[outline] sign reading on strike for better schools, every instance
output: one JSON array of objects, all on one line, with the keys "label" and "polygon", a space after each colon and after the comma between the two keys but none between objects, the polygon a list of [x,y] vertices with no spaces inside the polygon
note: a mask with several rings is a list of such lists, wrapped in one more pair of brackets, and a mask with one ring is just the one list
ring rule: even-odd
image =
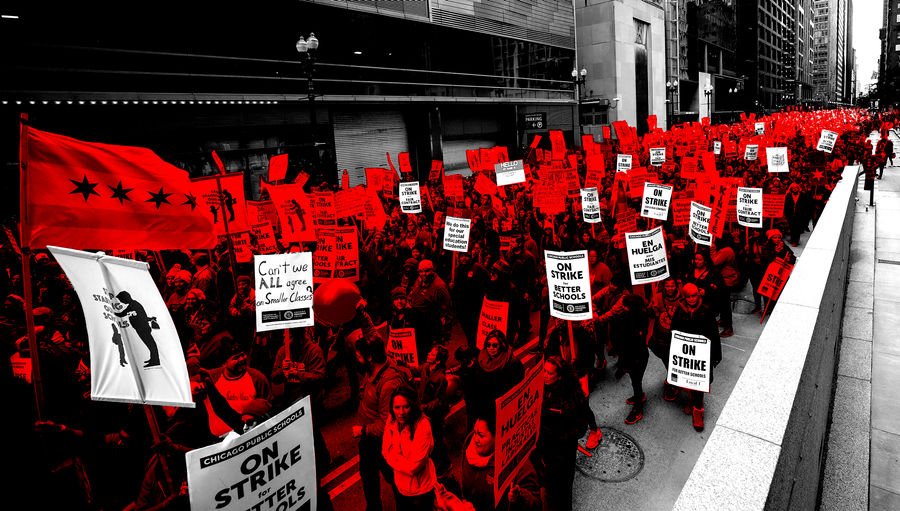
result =
[{"label": "sign reading on strike for better schools", "polygon": [[399,185],[399,198],[402,212],[407,213],[421,213],[421,199],[418,181],[412,181],[410,182],[401,182]]},{"label": "sign reading on strike for better schools", "polygon": [[787,151],[787,147],[766,147],[766,157],[768,164],[768,172],[772,173],[781,172],[789,172],[788,158]]},{"label": "sign reading on strike for better schools", "polygon": [[386,354],[392,359],[397,362],[401,362],[410,367],[418,367],[419,362],[416,343],[415,328],[402,328],[400,329],[390,329],[386,349]]},{"label": "sign reading on strike for better schools", "polygon": [[761,295],[776,301],[784,287],[793,267],[793,265],[779,258],[774,260],[770,263],[757,291]]},{"label": "sign reading on strike for better schools", "polygon": [[285,254],[255,255],[254,259],[256,299],[256,328],[258,332],[298,327],[308,327],[314,325],[313,310],[313,291],[312,254],[308,252],[296,252]]},{"label": "sign reading on strike for better schools", "polygon": [[745,148],[745,152],[744,159],[747,160],[756,160],[758,155],[758,145],[747,145]]},{"label": "sign reading on strike for better schools", "polygon": [[494,494],[496,507],[507,492],[522,464],[526,462],[530,454],[536,446],[539,435],[544,386],[542,375],[543,364],[536,364],[526,375],[524,380],[496,400],[495,463],[493,478]]},{"label": "sign reading on strike for better schools", "polygon": [[823,129],[820,136],[816,149],[819,151],[823,151],[828,153],[832,152],[838,137],[838,134],[835,132]]},{"label": "sign reading on strike for better schools", "polygon": [[672,385],[686,389],[709,393],[710,386],[711,342],[705,336],[686,333],[672,329],[669,356],[669,369],[666,382]]},{"label": "sign reading on strike for better schools", "polygon": [[762,188],[752,188],[738,187],[737,202],[736,208],[737,220],[739,224],[746,227],[761,228],[763,221],[763,192]]},{"label": "sign reading on strike for better schools", "polygon": [[625,242],[630,269],[631,281],[633,285],[643,284],[661,281],[669,277],[669,272],[665,247],[665,239],[660,225],[654,229],[647,231],[625,234]]},{"label": "sign reading on strike for better schools", "polygon": [[711,244],[711,236],[708,231],[709,224],[711,216],[712,209],[696,202],[692,201],[690,215],[689,234],[692,240],[696,243],[708,246]]},{"label": "sign reading on strike for better schools", "polygon": [[618,154],[616,161],[616,172],[626,172],[632,168],[632,154]]},{"label": "sign reading on strike for better schools", "polygon": [[672,186],[646,182],[644,185],[644,191],[642,200],[641,215],[643,217],[656,219],[665,221],[668,217],[669,206],[673,190]]},{"label": "sign reading on strike for better schools", "polygon": [[468,248],[471,220],[469,219],[447,216],[445,223],[443,245],[443,249],[458,252],[467,252]]},{"label": "sign reading on strike for better schools", "polygon": [[497,163],[494,166],[496,177],[496,182],[498,186],[503,186],[513,184],[524,183],[526,179],[523,160],[519,159],[514,161]]},{"label": "sign reading on strike for better schools", "polygon": [[591,319],[592,315],[589,268],[587,250],[568,252],[560,252],[544,251],[548,283],[551,316],[561,319],[568,320],[584,320]]},{"label": "sign reading on strike for better schools", "polygon": [[479,350],[483,349],[485,340],[488,334],[495,329],[502,331],[505,335],[507,332],[509,303],[505,302],[495,301],[484,298],[479,321],[476,343]]},{"label": "sign reading on strike for better schools", "polygon": [[600,212],[599,195],[597,188],[580,189],[582,209],[582,214],[585,222],[590,223],[596,223],[601,222]]},{"label": "sign reading on strike for better schools", "polygon": [[315,511],[317,507],[315,455],[314,451],[310,397],[306,396],[281,413],[242,435],[229,434],[222,442],[187,452],[185,456],[191,510],[294,510]]},{"label": "sign reading on strike for better schools", "polygon": [[88,337],[91,369],[91,400],[185,407],[194,408],[186,362],[176,328],[167,308],[149,272],[147,263],[64,248],[48,246],[76,292],[83,310]]},{"label": "sign reading on strike for better schools", "polygon": [[666,156],[666,150],[665,146],[660,148],[650,148],[650,165],[661,165],[665,162]]},{"label": "sign reading on strike for better schools", "polygon": [[722,154],[721,153],[722,144],[721,141],[714,141],[713,146],[713,153],[716,155]]}]

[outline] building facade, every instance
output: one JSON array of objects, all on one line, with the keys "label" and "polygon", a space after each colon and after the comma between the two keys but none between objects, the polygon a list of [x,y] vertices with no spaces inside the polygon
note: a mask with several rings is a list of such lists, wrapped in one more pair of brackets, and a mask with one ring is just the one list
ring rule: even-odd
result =
[{"label": "building facade", "polygon": [[815,17],[814,48],[814,63],[813,80],[816,87],[816,96],[818,101],[827,105],[849,104],[852,100],[851,84],[853,75],[852,34],[852,0],[814,0]]},{"label": "building facade", "polygon": [[879,63],[877,95],[883,106],[896,105],[900,96],[900,4],[895,0],[884,0],[883,9],[883,23],[879,34],[881,42],[881,50]]}]

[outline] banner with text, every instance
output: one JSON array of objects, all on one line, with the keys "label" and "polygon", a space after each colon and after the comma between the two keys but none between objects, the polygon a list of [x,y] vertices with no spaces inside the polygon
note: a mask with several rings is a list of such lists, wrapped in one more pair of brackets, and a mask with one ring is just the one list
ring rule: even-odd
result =
[{"label": "banner with text", "polygon": [[673,190],[672,186],[665,185],[649,182],[645,182],[642,202],[641,217],[652,218],[664,221],[668,218],[668,212]]},{"label": "banner with text", "polygon": [[737,197],[737,220],[740,225],[753,228],[761,228],[763,224],[763,192],[762,188],[751,188],[739,187]]},{"label": "banner with text", "polygon": [[483,349],[485,339],[490,332],[496,329],[501,331],[506,335],[507,331],[509,307],[509,303],[490,300],[488,298],[484,298],[480,316],[477,334],[477,346],[479,350]]},{"label": "banner with text", "polygon": [[496,507],[514,480],[519,468],[525,463],[536,446],[539,434],[544,387],[542,374],[543,364],[539,363],[528,372],[524,380],[495,401],[496,421],[493,480],[495,503]]},{"label": "banner with text", "polygon": [[677,387],[709,393],[710,388],[711,341],[704,336],[687,333],[672,329],[669,356],[669,370],[667,375],[666,382]]},{"label": "banner with text", "polygon": [[708,246],[711,244],[711,236],[708,231],[709,224],[711,216],[712,209],[696,202],[692,201],[691,204],[690,217],[689,234],[692,240],[696,243]]},{"label": "banner with text", "polygon": [[314,325],[313,305],[312,254],[308,252],[297,252],[285,254],[258,255],[254,256],[256,300],[256,328],[258,332],[298,327],[308,327]]},{"label": "banner with text", "polygon": [[458,252],[467,252],[468,248],[471,220],[469,219],[448,216],[445,221],[443,245],[443,249]]},{"label": "banner with text", "polygon": [[669,277],[669,272],[665,244],[665,238],[660,225],[654,229],[647,231],[625,234],[625,241],[630,270],[631,281],[633,285],[644,284],[661,281]]},{"label": "banner with text", "polygon": [[591,292],[588,258],[586,250],[569,252],[560,252],[544,251],[547,274],[551,315],[560,319],[569,320],[586,320],[592,318]]}]

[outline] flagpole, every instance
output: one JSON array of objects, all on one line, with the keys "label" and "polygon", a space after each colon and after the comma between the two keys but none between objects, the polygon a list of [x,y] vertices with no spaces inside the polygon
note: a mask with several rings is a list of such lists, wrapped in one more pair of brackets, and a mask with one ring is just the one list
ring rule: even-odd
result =
[{"label": "flagpole", "polygon": [[[150,405],[143,405],[144,409],[155,445],[158,446],[161,441],[161,436],[158,423]],[[174,495],[175,490],[171,474],[168,467],[168,463],[165,458],[164,454],[161,453],[161,448],[158,447],[155,454],[158,458],[168,489],[169,495]]]},{"label": "flagpole", "polygon": [[23,291],[25,303],[25,313],[29,350],[32,361],[32,382],[35,395],[37,421],[43,420],[44,397],[33,311],[32,287],[30,265],[31,250],[30,229],[27,206],[26,175],[28,164],[25,160],[27,152],[28,113],[20,113],[20,135],[19,154],[20,176],[20,240],[22,244]]},{"label": "flagpole", "polygon": [[237,263],[234,251],[233,242],[230,235],[229,223],[225,207],[221,184],[220,175],[216,175],[216,182],[218,190],[218,195],[220,203],[221,212],[225,230],[227,247],[231,264],[231,275],[235,291],[236,293],[238,288],[236,275],[237,267]]}]

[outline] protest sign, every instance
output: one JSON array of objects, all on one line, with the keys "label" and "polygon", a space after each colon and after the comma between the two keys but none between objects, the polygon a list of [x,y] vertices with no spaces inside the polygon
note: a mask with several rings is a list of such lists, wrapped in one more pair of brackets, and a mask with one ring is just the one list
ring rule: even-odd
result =
[{"label": "protest sign", "polygon": [[695,180],[700,177],[699,160],[697,157],[687,157],[682,158],[680,172],[680,176],[686,180]]},{"label": "protest sign", "polygon": [[721,153],[722,144],[721,141],[714,141],[713,144],[713,153],[716,155],[722,154]]},{"label": "protest sign", "polygon": [[256,255],[254,258],[255,278],[256,318],[256,332],[298,327],[308,327],[314,325],[313,308],[312,254],[308,252],[295,252],[284,254]]},{"label": "protest sign", "polygon": [[672,186],[648,182],[644,186],[644,191],[642,201],[641,216],[665,221],[668,217],[668,210],[673,190]]},{"label": "protest sign", "polygon": [[317,237],[316,248],[313,254],[313,275],[316,283],[320,283],[324,281],[333,278],[335,263],[335,238],[333,229],[322,229],[317,231]]},{"label": "protest sign", "polygon": [[502,331],[506,336],[508,327],[509,303],[491,300],[487,298],[484,298],[480,314],[476,341],[476,345],[479,350],[483,349],[485,340],[488,334],[496,329]]},{"label": "protest sign", "polygon": [[626,172],[632,168],[632,154],[618,154],[616,161],[616,172]]},{"label": "protest sign", "polygon": [[669,370],[667,375],[666,382],[680,388],[708,393],[710,389],[711,341],[702,335],[691,334],[672,329],[671,334],[671,342],[669,352]]},{"label": "protest sign", "polygon": [[187,407],[194,408],[186,362],[176,327],[149,271],[147,263],[64,248],[48,246],[77,294],[83,311],[88,338],[90,356],[91,400]]},{"label": "protest sign", "polygon": [[772,173],[779,172],[789,172],[787,147],[766,147],[766,157],[768,164],[768,172]]},{"label": "protest sign", "polygon": [[522,381],[495,401],[496,417],[493,484],[496,507],[508,491],[509,486],[514,482],[518,469],[525,463],[536,446],[539,434],[544,387],[542,375],[543,364],[536,364],[526,375]]},{"label": "protest sign", "polygon": [[[248,230],[238,232],[231,232],[230,235],[231,240],[236,262],[241,263],[247,263],[251,261],[253,257],[253,253],[251,245],[250,231]],[[221,235],[216,237],[219,244],[226,243],[226,235]]]},{"label": "protest sign", "polygon": [[407,213],[422,213],[421,200],[418,181],[411,181],[409,182],[401,182],[399,189],[399,198],[402,212]]},{"label": "protest sign", "polygon": [[765,296],[773,300],[777,300],[784,287],[793,267],[794,266],[783,259],[778,258],[773,260],[768,266],[766,272],[761,281],[757,291],[760,295]]},{"label": "protest sign", "polygon": [[819,151],[823,151],[830,154],[833,150],[838,137],[838,134],[835,132],[823,129],[820,136],[816,149]]},{"label": "protest sign", "polygon": [[496,182],[498,186],[504,186],[512,184],[516,184],[525,182],[526,178],[524,170],[524,163],[521,159],[508,162],[504,162],[495,164],[494,168],[496,176]]},{"label": "protest sign", "polygon": [[208,212],[208,217],[212,220],[214,235],[225,235],[225,223],[227,219],[229,231],[235,231],[249,230],[245,201],[243,172],[236,172],[227,174],[196,178],[191,180],[191,191],[200,210]]},{"label": "protest sign", "polygon": [[665,247],[665,239],[660,225],[654,229],[647,231],[625,234],[625,241],[630,269],[631,281],[633,285],[643,284],[661,281],[669,277],[669,272]]},{"label": "protest sign", "polygon": [[783,216],[783,212],[785,199],[785,194],[771,194],[763,193],[763,218],[780,218]]},{"label": "protest sign", "polygon": [[256,223],[251,223],[251,233],[256,239],[256,252],[262,254],[268,254],[278,252],[276,238],[272,225],[267,221],[264,222]]},{"label": "protest sign", "polygon": [[752,188],[738,187],[737,202],[736,208],[737,220],[739,224],[746,227],[761,228],[763,220],[763,193],[762,188]]},{"label": "protest sign", "polygon": [[429,175],[428,181],[431,183],[435,183],[441,181],[441,176],[443,172],[443,161],[439,160],[432,160]]},{"label": "protest sign", "polygon": [[334,276],[356,282],[359,280],[359,257],[358,236],[356,227],[352,225],[348,227],[339,227],[334,230],[334,245],[335,249],[334,268]]},{"label": "protest sign", "polygon": [[676,198],[672,200],[671,207],[673,215],[673,226],[677,226],[688,225],[690,220],[691,200],[690,198]]},{"label": "protest sign", "polygon": [[758,145],[747,145],[745,149],[744,160],[756,160],[758,155]]},{"label": "protest sign", "polygon": [[314,218],[315,205],[313,196],[303,193],[302,187],[294,184],[276,186],[264,185],[269,194],[276,209],[280,222],[282,239],[286,242],[312,241],[315,239]]},{"label": "protest sign", "polygon": [[597,188],[587,188],[580,190],[581,197],[582,213],[585,222],[590,223],[596,223],[601,222],[599,196]]},{"label": "protest sign", "polygon": [[666,156],[666,150],[665,146],[660,148],[650,148],[650,165],[660,165],[665,162]]},{"label": "protest sign", "polygon": [[561,130],[549,130],[549,136],[551,143],[551,155],[552,160],[563,160],[566,153],[565,139]]},{"label": "protest sign", "polygon": [[410,367],[418,367],[419,363],[417,349],[415,333],[415,328],[411,328],[390,329],[386,349],[386,355],[396,362],[401,363]]},{"label": "protest sign", "polygon": [[315,223],[317,227],[332,227],[336,225],[336,220],[337,216],[333,192],[327,192],[319,191],[314,193],[315,207]]},{"label": "protest sign", "polygon": [[692,240],[697,243],[708,246],[711,244],[711,236],[708,231],[712,210],[713,209],[693,201],[691,201],[689,234]]},{"label": "protest sign", "polygon": [[468,252],[469,235],[471,224],[471,219],[460,218],[448,216],[445,222],[443,246],[443,250],[449,250],[459,252]]},{"label": "protest sign", "polygon": [[755,135],[763,135],[765,132],[765,123],[763,122],[756,122],[754,126],[754,131]]},{"label": "protest sign", "polygon": [[381,168],[365,168],[366,182],[366,186],[371,190],[378,192],[382,191],[383,187],[384,177],[388,170]]},{"label": "protest sign", "polygon": [[225,511],[242,510],[293,510],[316,511],[317,485],[310,396],[306,396],[279,414],[242,435],[229,435],[222,442],[187,452],[185,456],[191,510],[195,511],[215,509]]},{"label": "protest sign", "polygon": [[591,319],[592,314],[590,280],[587,250],[568,252],[554,252],[544,250],[547,274],[551,315],[560,319],[569,320],[582,320]]}]

